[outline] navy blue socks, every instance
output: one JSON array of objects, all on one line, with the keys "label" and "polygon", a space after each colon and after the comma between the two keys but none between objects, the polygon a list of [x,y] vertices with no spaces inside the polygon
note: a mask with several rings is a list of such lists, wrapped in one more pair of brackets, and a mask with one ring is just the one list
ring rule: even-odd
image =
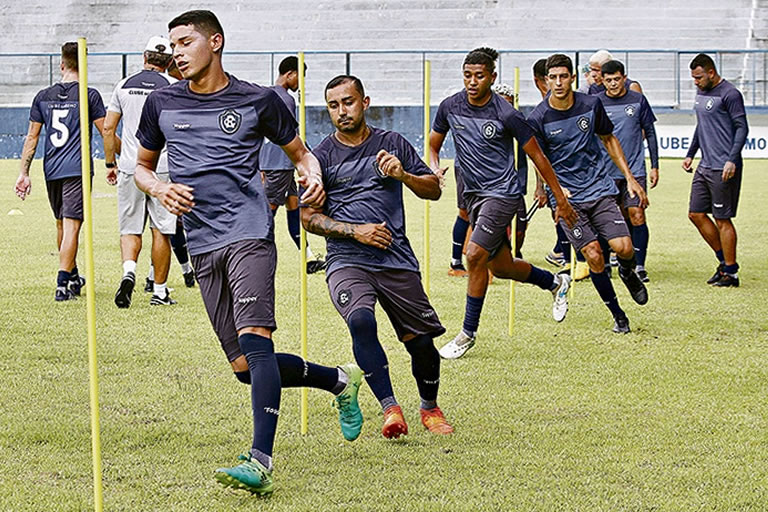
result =
[{"label": "navy blue socks", "polygon": [[469,222],[463,219],[459,216],[457,216],[453,227],[452,240],[452,264],[460,264],[462,260],[463,247],[469,225]]},{"label": "navy blue socks", "polygon": [[397,405],[391,383],[388,367],[388,360],[377,336],[377,323],[373,312],[365,307],[352,312],[347,320],[353,343],[353,352],[357,363],[364,372],[366,381],[384,410],[393,405]]},{"label": "navy blue socks", "polygon": [[286,213],[288,230],[292,239],[298,248],[300,248],[300,218],[299,209],[293,210],[286,210]]},{"label": "navy blue socks", "polygon": [[426,335],[420,335],[404,343],[407,350],[411,357],[411,364],[412,374],[416,380],[417,386],[421,400],[421,408],[426,409],[432,409],[437,406],[437,397],[439,385],[440,369],[440,357],[438,352],[434,345],[432,336]]},{"label": "navy blue socks", "polygon": [[646,223],[637,226],[633,226],[632,233],[632,240],[635,251],[636,261],[638,266],[644,268],[645,264],[649,239],[649,231]]},{"label": "navy blue socks", "polygon": [[724,265],[725,261],[724,256],[722,249],[720,250],[715,251],[716,258],[718,259],[719,263]]},{"label": "navy blue socks", "polygon": [[554,290],[558,285],[555,280],[555,276],[549,272],[538,268],[532,265],[530,273],[524,282],[533,284],[545,290]]},{"label": "navy blue socks", "polygon": [[626,316],[624,312],[619,305],[611,280],[605,272],[597,273],[590,270],[590,277],[594,286],[601,298],[614,317]]},{"label": "navy blue socks", "polygon": [[478,329],[480,317],[485,297],[474,297],[467,295],[466,301],[465,314],[463,325],[463,329],[466,334],[471,337],[474,337]]}]

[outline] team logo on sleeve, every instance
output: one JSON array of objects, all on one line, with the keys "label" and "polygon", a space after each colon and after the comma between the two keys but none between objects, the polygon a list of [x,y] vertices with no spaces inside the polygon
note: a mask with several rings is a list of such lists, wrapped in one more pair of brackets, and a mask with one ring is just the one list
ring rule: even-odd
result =
[{"label": "team logo on sleeve", "polygon": [[705,109],[708,111],[709,111],[714,107],[715,101],[713,98],[709,98],[705,105]]},{"label": "team logo on sleeve", "polygon": [[237,132],[241,124],[242,118],[241,114],[232,109],[227,109],[218,116],[218,123],[220,128],[225,134],[231,135]]},{"label": "team logo on sleeve", "polygon": [[577,125],[581,131],[585,132],[585,133],[589,131],[590,125],[589,117],[583,116],[578,119],[577,124]]},{"label": "team logo on sleeve", "polygon": [[487,139],[492,139],[496,136],[497,128],[493,122],[489,121],[482,126],[482,130],[483,136]]},{"label": "team logo on sleeve", "polygon": [[338,291],[337,298],[337,303],[342,307],[348,305],[352,298],[352,294],[350,290],[346,289],[343,289]]},{"label": "team logo on sleeve", "polygon": [[629,117],[634,117],[636,109],[635,108],[633,105],[627,105],[624,110],[626,115]]}]

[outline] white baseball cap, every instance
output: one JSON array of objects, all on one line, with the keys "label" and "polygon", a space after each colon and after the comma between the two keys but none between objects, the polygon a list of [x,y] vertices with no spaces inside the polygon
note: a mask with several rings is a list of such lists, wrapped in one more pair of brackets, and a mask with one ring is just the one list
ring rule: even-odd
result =
[{"label": "white baseball cap", "polygon": [[170,44],[169,40],[162,36],[152,36],[149,40],[146,46],[145,51],[160,53],[170,55],[173,53]]}]

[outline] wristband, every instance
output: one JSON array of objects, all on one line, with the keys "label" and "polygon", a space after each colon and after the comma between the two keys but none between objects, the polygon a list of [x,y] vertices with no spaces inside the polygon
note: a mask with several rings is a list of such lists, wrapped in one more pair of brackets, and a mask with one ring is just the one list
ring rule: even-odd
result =
[{"label": "wristband", "polygon": [[115,162],[111,162],[111,163],[108,162],[104,164],[107,169],[112,169],[117,167],[117,165]]}]

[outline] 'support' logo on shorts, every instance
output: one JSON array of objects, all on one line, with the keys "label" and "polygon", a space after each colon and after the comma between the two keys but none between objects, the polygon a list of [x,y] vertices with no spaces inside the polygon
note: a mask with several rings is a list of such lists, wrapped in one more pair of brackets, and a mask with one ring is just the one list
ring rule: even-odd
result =
[{"label": "'support' logo on shorts", "polygon": [[252,296],[248,297],[238,298],[237,301],[240,304],[246,304],[256,302],[258,302],[259,298],[258,296]]}]

